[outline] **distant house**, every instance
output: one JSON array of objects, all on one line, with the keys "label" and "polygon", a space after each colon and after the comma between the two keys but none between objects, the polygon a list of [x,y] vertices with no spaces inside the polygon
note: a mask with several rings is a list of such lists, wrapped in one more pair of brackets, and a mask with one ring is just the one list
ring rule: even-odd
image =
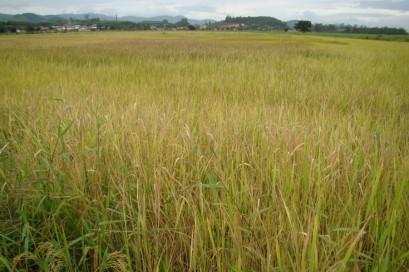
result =
[{"label": "distant house", "polygon": [[41,31],[39,32],[50,32],[52,29],[49,27],[44,26],[40,26],[39,30]]},{"label": "distant house", "polygon": [[200,25],[199,28],[201,30],[208,30],[209,28],[210,27],[206,24],[202,24],[204,25]]},{"label": "distant house", "polygon": [[96,24],[94,24],[90,26],[89,29],[91,31],[95,31],[99,30],[98,25]]},{"label": "distant house", "polygon": [[55,26],[51,26],[51,29],[57,32],[61,32],[62,30],[62,26],[61,26],[53,25]]},{"label": "distant house", "polygon": [[245,26],[244,24],[238,23],[223,23],[218,25],[215,27],[219,30],[237,30]]},{"label": "distant house", "polygon": [[81,26],[78,28],[78,32],[86,32],[90,31],[90,28],[87,26]]},{"label": "distant house", "polygon": [[74,25],[70,24],[65,24],[64,26],[64,30],[67,32],[71,32],[78,31]]},{"label": "distant house", "polygon": [[76,24],[76,25],[69,24],[66,24],[62,25],[55,25],[49,28],[45,29],[41,29],[41,31],[48,32],[46,31],[65,32],[84,32],[95,31],[99,30],[98,26],[95,24],[88,26]]}]

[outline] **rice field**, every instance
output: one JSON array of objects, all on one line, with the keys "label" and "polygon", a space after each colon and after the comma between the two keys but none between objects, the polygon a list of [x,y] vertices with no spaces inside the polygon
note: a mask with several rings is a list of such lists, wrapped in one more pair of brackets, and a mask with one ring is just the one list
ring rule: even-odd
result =
[{"label": "rice field", "polygon": [[302,35],[258,33],[154,32],[97,33],[0,36],[0,271],[348,271],[409,271],[409,156],[409,43],[404,43]]}]

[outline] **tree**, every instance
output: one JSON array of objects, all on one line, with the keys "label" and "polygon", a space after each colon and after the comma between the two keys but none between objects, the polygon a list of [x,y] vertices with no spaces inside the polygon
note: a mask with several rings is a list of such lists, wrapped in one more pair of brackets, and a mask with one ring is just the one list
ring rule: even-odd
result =
[{"label": "tree", "polygon": [[32,33],[36,31],[36,28],[32,25],[31,24],[27,26],[26,29],[26,30],[28,33]]},{"label": "tree", "polygon": [[299,31],[303,32],[307,32],[311,31],[312,24],[311,21],[299,21],[295,26],[294,28]]},{"label": "tree", "polygon": [[182,18],[180,21],[175,24],[177,27],[188,27],[189,25],[188,19],[186,18]]}]

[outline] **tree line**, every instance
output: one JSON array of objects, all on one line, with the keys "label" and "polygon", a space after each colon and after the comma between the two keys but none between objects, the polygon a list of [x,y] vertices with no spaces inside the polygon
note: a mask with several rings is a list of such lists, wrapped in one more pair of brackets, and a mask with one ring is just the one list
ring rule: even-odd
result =
[{"label": "tree line", "polygon": [[294,28],[302,32],[313,32],[336,33],[344,33],[367,34],[390,35],[404,35],[408,34],[406,30],[402,28],[386,27],[372,27],[353,25],[346,25],[342,24],[338,25],[332,24],[312,24],[311,21],[299,21]]},{"label": "tree line", "polygon": [[[139,30],[162,29],[179,29],[194,30],[197,28],[190,24],[188,19],[184,18],[175,23],[171,23],[166,20],[158,21],[147,21],[136,23],[128,21],[109,21],[96,19],[78,20],[73,19],[67,20],[62,20],[51,22],[32,23],[28,22],[18,22],[14,21],[0,22],[0,33],[13,33],[21,31],[31,33],[42,31],[55,25],[74,24],[86,26],[92,25],[96,25],[98,30]],[[390,35],[403,35],[408,34],[405,29],[401,28],[387,27],[372,27],[352,25],[319,24],[321,23],[314,24],[310,21],[299,21],[295,24],[294,29],[303,32],[343,33]],[[275,18],[266,16],[252,17],[233,17],[227,16],[225,20],[220,22],[208,25],[207,30],[215,29],[219,26],[236,24],[240,26],[237,30],[257,30],[261,31],[280,30],[287,31],[291,29],[286,23]]]},{"label": "tree line", "polygon": [[95,19],[83,20],[69,19],[71,20],[63,20],[56,22],[43,22],[39,23],[19,22],[14,21],[0,22],[0,33],[15,33],[20,31],[24,32],[31,33],[39,32],[45,29],[50,29],[54,26],[60,25],[60,26],[68,24],[73,25],[78,25],[85,26],[96,25],[98,30],[149,30],[153,28],[181,28],[193,30],[196,28],[190,24],[186,18],[181,19],[180,21],[175,23],[171,23],[166,20],[160,21],[146,21],[138,23],[127,21],[107,21],[96,18]]}]

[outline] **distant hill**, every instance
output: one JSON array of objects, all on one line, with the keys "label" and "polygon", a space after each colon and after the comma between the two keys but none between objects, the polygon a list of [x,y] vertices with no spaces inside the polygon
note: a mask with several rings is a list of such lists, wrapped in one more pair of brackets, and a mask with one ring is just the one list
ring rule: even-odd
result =
[{"label": "distant hill", "polygon": [[115,20],[115,17],[113,16],[108,16],[103,14],[89,13],[80,14],[66,13],[67,14],[62,14],[54,15],[62,18],[63,18],[67,20],[73,19],[74,20],[82,20],[97,19],[104,20],[108,21]]},{"label": "distant hill", "polygon": [[12,20],[13,15],[4,14],[0,14],[0,22],[4,22]]},{"label": "distant hill", "polygon": [[264,16],[250,17],[232,17],[228,16],[225,20],[219,23],[220,24],[226,24],[224,25],[233,24],[240,24],[242,29],[263,30],[279,30],[284,29],[287,27],[287,23],[273,17]]},{"label": "distant hill", "polygon": [[[137,23],[149,21],[158,21],[160,22],[165,20],[169,22],[170,23],[176,23],[180,21],[185,18],[187,17],[183,16],[164,16],[144,17],[129,16],[125,16],[123,17],[118,17],[118,20],[127,21]],[[187,18],[190,24],[195,25],[199,25],[204,24],[210,22],[214,23],[216,21],[212,19],[205,19],[201,20],[197,19],[193,19]]]},{"label": "distant hill", "polygon": [[300,21],[296,20],[291,20],[286,22],[288,27],[292,29],[296,26],[295,25]]},{"label": "distant hill", "polygon": [[[69,19],[78,20],[99,19],[103,21],[112,21],[116,20],[121,21],[127,21],[137,23],[148,21],[161,21],[166,20],[170,23],[175,23],[186,17],[182,16],[162,16],[148,17],[126,16],[116,18],[115,16],[109,16],[102,14],[89,13],[81,14],[69,14],[47,15],[39,15],[31,13],[25,13],[23,14],[12,15],[6,14],[0,14],[0,22],[12,21],[13,22],[23,22],[35,24],[49,22],[51,23],[56,22],[63,20],[71,20]],[[217,21],[210,19],[201,20],[195,19],[188,19],[189,23],[195,25],[200,25],[209,22],[213,23]]]},{"label": "distant hill", "polygon": [[31,13],[26,13],[22,14],[12,15],[4,14],[0,14],[0,22],[10,21],[15,22],[20,22],[36,24],[41,23],[62,21],[60,20],[64,19],[59,16],[55,15],[48,15],[44,16]]}]

